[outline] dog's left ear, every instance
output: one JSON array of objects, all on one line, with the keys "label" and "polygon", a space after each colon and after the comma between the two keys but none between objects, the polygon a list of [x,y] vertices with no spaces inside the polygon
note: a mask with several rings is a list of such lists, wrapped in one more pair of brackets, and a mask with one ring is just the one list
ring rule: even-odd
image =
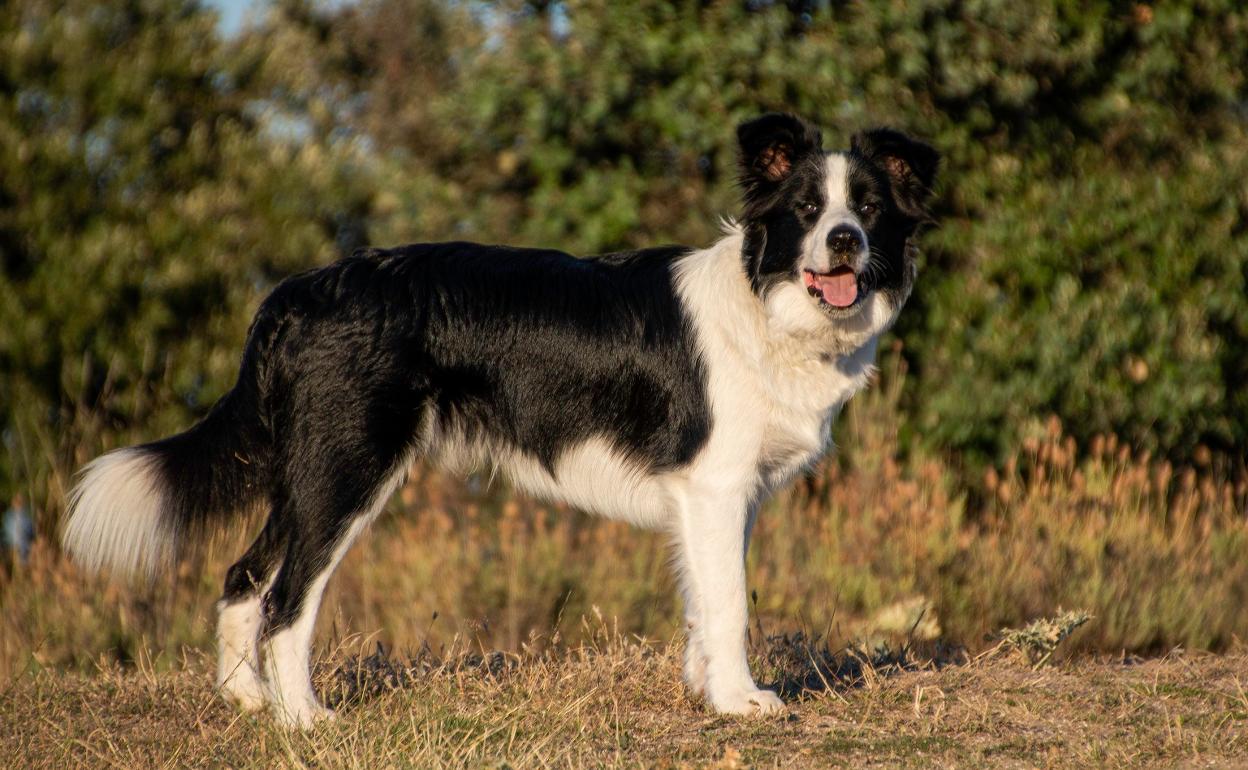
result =
[{"label": "dog's left ear", "polygon": [[892,129],[882,128],[857,133],[851,139],[851,149],[877,166],[889,177],[895,202],[902,212],[917,219],[925,219],[929,216],[927,208],[940,160],[939,153],[929,145]]},{"label": "dog's left ear", "polygon": [[790,176],[800,163],[812,154],[821,152],[822,140],[820,131],[796,116],[780,113],[771,113],[740,124],[737,131],[740,154],[740,180],[748,195],[765,194]]}]

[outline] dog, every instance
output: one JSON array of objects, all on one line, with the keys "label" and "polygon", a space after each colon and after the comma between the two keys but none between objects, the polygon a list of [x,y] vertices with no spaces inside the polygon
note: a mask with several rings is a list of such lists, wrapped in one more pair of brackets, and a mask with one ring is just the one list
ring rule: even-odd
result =
[{"label": "dog", "polygon": [[350,546],[377,515],[419,457],[462,471],[486,465],[503,471],[517,487],[598,514],[671,533],[687,629],[684,678],[719,713],[750,715],[783,711],[778,694],[757,687],[748,666],[745,557],[757,512],[770,494],[820,457],[830,446],[830,427],[845,402],[868,383],[880,335],[895,321],[916,280],[916,233],[931,219],[928,206],[940,157],[931,146],[891,129],[854,134],[847,151],[824,151],[820,130],[792,115],[772,113],[741,124],[737,131],[743,211],[708,248],[663,247],[583,258],[549,250],[445,242],[368,250],[285,280],[264,300],[249,329],[237,382],[201,421],[182,434],[104,454],[85,467],[71,496],[61,541],[84,569],[155,575],[198,533],[240,522],[245,509],[268,509],[259,536],[227,574],[218,608],[218,690],[245,711],[270,706],[280,724],[303,728],[332,715],[313,693],[308,670],[314,622],[326,583]]}]

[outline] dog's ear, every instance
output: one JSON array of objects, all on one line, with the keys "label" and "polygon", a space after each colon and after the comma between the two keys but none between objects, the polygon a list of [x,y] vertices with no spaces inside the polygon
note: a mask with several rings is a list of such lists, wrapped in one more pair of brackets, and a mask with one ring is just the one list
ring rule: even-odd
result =
[{"label": "dog's ear", "polygon": [[778,113],[770,113],[738,125],[737,133],[740,153],[740,180],[748,195],[763,193],[787,178],[802,160],[810,155],[821,151],[822,140],[820,131],[793,115]]},{"label": "dog's ear", "polygon": [[881,169],[889,178],[895,202],[902,212],[917,219],[925,219],[929,216],[927,207],[932,191],[940,159],[939,153],[932,147],[895,130],[880,128],[854,134],[851,141],[852,150]]}]

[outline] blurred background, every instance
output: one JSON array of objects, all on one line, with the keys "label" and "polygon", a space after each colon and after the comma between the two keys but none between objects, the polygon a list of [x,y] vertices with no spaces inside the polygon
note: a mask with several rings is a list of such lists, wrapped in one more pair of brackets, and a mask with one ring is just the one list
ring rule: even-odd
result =
[{"label": "blurred background", "polygon": [[[0,576],[0,672],[131,659],[144,647],[173,656],[181,645],[209,646],[212,600],[245,532],[184,563],[174,583],[128,589],[78,574],[58,553],[54,536],[74,470],[102,451],[182,430],[231,386],[250,314],[279,279],[366,246],[456,238],[594,252],[667,243],[708,244],[735,208],[734,125],[765,110],[795,111],[820,125],[831,148],[865,125],[890,124],[929,139],[947,158],[916,291],[884,349],[878,386],[854,402],[833,433],[842,451],[769,506],[750,560],[757,615],[777,629],[802,624],[836,640],[902,632],[978,647],[987,631],[1062,608],[1084,607],[1097,617],[1078,637],[1084,649],[1149,653],[1181,645],[1219,650],[1248,634],[1248,301],[1248,10],[1233,0],[1156,2],[705,2],[312,0],[18,0],[0,5],[0,484],[6,549]],[[508,649],[577,635],[581,618],[598,608],[626,630],[666,638],[680,625],[662,539],[519,497],[489,478],[451,479],[422,467],[342,571],[322,623],[333,637],[371,632],[400,647],[461,637]]]}]

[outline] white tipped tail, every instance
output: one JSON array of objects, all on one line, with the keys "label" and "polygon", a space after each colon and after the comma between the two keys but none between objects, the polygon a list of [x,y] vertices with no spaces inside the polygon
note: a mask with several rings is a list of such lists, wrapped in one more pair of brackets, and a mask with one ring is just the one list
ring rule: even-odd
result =
[{"label": "white tipped tail", "polygon": [[62,533],[62,544],[80,566],[92,572],[107,568],[118,574],[142,573],[149,576],[168,563],[173,554],[175,533],[172,522],[164,513],[165,494],[156,454],[141,448],[126,448],[110,452],[94,460],[83,469],[80,479],[70,496],[68,517]]}]

